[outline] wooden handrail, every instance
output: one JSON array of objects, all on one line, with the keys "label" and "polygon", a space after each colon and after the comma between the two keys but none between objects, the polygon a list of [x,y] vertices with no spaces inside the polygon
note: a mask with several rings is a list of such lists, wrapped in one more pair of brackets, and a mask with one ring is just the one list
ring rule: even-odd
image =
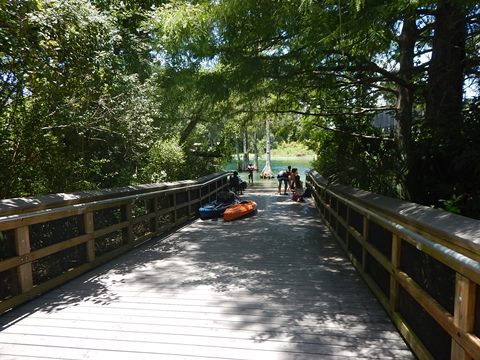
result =
[{"label": "wooden handrail", "polygon": [[[474,332],[474,319],[480,320],[480,309],[476,308],[476,298],[480,282],[480,221],[466,218],[439,210],[426,207],[343,186],[330,184],[314,170],[307,173],[307,184],[313,191],[315,200],[321,216],[346,252],[354,265],[378,298],[403,336],[420,359],[434,359],[436,350],[421,340],[424,334],[416,333],[414,327],[405,318],[398,306],[401,296],[399,289],[406,293],[447,333],[451,340],[451,359],[480,359],[480,338]],[[456,274],[454,294],[450,294],[454,300],[453,313],[444,308],[425,288],[414,279],[415,275],[407,273],[401,266],[403,257],[402,244],[409,244],[428,258],[434,259]],[[385,245],[392,251],[389,258],[372,243],[368,241],[372,235],[369,228],[371,222],[392,235]],[[373,259],[388,275],[388,289],[383,288],[376,276],[367,270],[367,258]],[[363,220],[363,234],[359,233],[351,224],[350,212],[358,214]],[[346,207],[346,219],[339,213],[339,203]],[[357,255],[360,247],[362,256]]]},{"label": "wooden handrail", "polygon": [[[0,201],[0,242],[15,242],[5,247],[13,250],[15,254],[0,254],[0,281],[10,286],[0,290],[0,314],[111,259],[148,240],[188,221],[196,214],[196,210],[204,203],[213,200],[218,192],[228,187],[227,177],[231,172],[221,172],[195,180],[124,188],[69,194],[55,194],[32,198],[6,199]],[[80,229],[81,234],[72,234],[65,239],[52,243],[51,239],[45,244],[38,245],[33,249],[32,229],[42,232],[44,227],[64,226],[71,218],[78,219],[74,221]],[[44,279],[36,273],[38,267],[48,265],[48,256],[57,256],[64,251],[74,251],[81,248],[75,255],[76,266],[66,269],[60,274],[54,274]],[[102,217],[102,210],[118,212],[121,219],[113,217],[108,224],[96,225],[95,219]],[[140,209],[140,216],[131,216],[139,202],[145,204]],[[178,193],[185,193],[185,200],[177,205],[176,200]],[[142,233],[135,233],[135,226],[140,226]],[[105,248],[99,253],[97,247],[103,244]],[[164,198],[169,199],[165,205],[161,205]],[[126,240],[121,239],[126,233]]]}]

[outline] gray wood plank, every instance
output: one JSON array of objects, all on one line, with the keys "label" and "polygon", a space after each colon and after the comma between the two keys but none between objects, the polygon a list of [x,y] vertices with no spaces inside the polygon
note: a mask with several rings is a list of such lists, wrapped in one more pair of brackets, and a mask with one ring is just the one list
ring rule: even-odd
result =
[{"label": "gray wood plank", "polygon": [[377,301],[349,263],[325,227],[318,218],[313,203],[294,203],[285,196],[274,195],[275,189],[268,188],[252,188],[244,197],[256,200],[259,206],[258,215],[249,218],[226,223],[220,220],[206,221],[197,220],[166,238],[152,241],[115,260],[0,317],[0,356],[1,360],[54,359],[233,359],[237,360],[258,359],[415,359]]}]

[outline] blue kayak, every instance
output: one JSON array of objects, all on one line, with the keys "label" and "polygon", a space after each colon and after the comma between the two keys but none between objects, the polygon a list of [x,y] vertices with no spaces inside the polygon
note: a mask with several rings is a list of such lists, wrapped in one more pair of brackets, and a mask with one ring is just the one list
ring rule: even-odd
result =
[{"label": "blue kayak", "polygon": [[222,217],[226,209],[236,204],[239,201],[235,200],[236,201],[226,203],[218,200],[215,200],[199,208],[198,212],[201,219],[203,220],[215,218]]},{"label": "blue kayak", "polygon": [[199,208],[198,212],[200,217],[202,220],[215,218],[222,217],[226,209],[236,204],[240,201],[236,195],[232,192],[228,191],[222,191],[218,193],[215,200]]}]

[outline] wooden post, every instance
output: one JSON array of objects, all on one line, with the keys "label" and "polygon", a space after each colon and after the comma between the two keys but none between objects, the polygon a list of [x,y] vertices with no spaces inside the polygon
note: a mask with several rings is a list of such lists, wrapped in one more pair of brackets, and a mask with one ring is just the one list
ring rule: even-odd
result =
[{"label": "wooden post", "polygon": [[172,193],[173,201],[173,221],[175,225],[177,222],[177,197],[175,192]]},{"label": "wooden post", "polygon": [[[339,216],[338,211],[338,206],[339,202],[338,198],[334,197],[333,198],[335,199],[335,206],[331,208],[333,209],[332,213],[335,219],[335,224],[334,231],[337,236],[338,236],[338,225],[339,221],[338,220]],[[333,196],[333,194],[331,195]]]},{"label": "wooden post", "polygon": [[30,249],[29,225],[15,229],[15,243],[17,255],[21,257],[22,261],[22,265],[18,266],[17,270],[17,274],[20,287],[22,293],[25,293],[33,288],[32,265],[29,259],[30,252],[31,248]]},{"label": "wooden post", "polygon": [[[476,284],[467,278],[458,273],[456,275],[455,302],[454,315],[454,324],[466,333],[471,333],[474,327],[475,311]],[[474,358],[464,350],[453,338],[452,341],[451,360],[470,360]]]},{"label": "wooden post", "polygon": [[367,242],[369,227],[369,222],[367,217],[364,213],[363,216],[363,225],[362,244],[362,265],[361,263],[362,268],[362,272],[365,273],[366,269],[366,257],[367,253],[366,246],[365,246]]},{"label": "wooden post", "polygon": [[187,191],[188,210],[188,216],[190,217],[192,215],[192,211],[191,196],[191,189],[190,189],[188,190]]},{"label": "wooden post", "polygon": [[154,200],[153,198],[153,203],[155,215],[154,222],[154,231],[155,235],[158,235],[160,231],[159,216],[159,200],[158,196],[155,196]]},{"label": "wooden post", "polygon": [[346,226],[347,224],[346,230],[345,247],[348,251],[349,247],[350,231],[350,207],[346,205]]},{"label": "wooden post", "polygon": [[85,234],[89,235],[89,239],[86,243],[87,261],[92,263],[95,259],[95,238],[93,237],[94,227],[94,213],[91,211],[84,213],[84,228]]},{"label": "wooden post", "polygon": [[401,244],[401,240],[397,234],[392,233],[392,250],[391,257],[392,273],[390,276],[390,294],[389,298],[390,304],[390,308],[392,312],[396,312],[398,305],[398,300],[399,286],[395,276],[396,273],[400,267]]}]

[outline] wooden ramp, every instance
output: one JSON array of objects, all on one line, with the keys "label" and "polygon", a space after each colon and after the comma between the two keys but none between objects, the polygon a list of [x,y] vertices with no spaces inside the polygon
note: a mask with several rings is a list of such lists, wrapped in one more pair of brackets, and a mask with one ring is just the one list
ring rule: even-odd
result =
[{"label": "wooden ramp", "polygon": [[286,196],[276,195],[273,188],[259,187],[248,190],[242,198],[257,200],[259,210],[256,216],[228,223],[221,220],[196,221],[166,238],[153,241],[15,310],[0,317],[0,359],[113,359],[118,360],[153,359],[157,360],[248,359],[262,360],[315,359],[415,359],[413,355],[388,319],[382,308],[347,260],[326,228],[321,224],[311,200],[304,203],[294,203]]}]

